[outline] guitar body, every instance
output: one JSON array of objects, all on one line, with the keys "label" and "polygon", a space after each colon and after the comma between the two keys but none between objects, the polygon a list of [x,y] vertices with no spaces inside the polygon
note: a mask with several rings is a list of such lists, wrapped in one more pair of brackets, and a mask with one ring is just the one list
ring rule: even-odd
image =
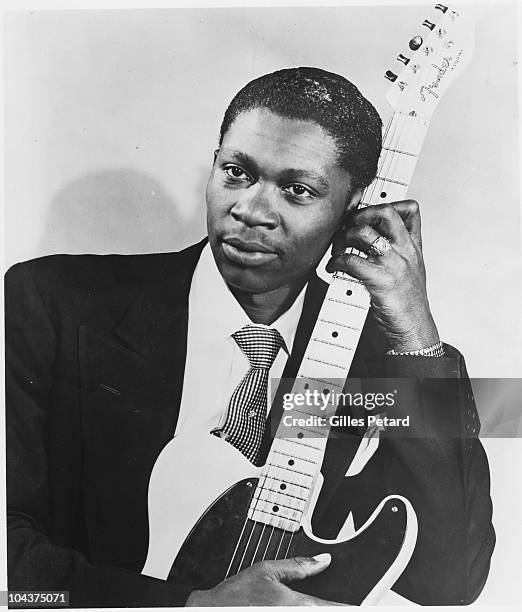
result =
[{"label": "guitar body", "polygon": [[[391,496],[383,500],[359,530],[347,529],[348,537],[341,532],[336,540],[330,541],[315,537],[311,528],[311,518],[322,480],[319,479],[303,525],[293,534],[246,518],[262,469],[254,466],[232,446],[215,436],[199,434],[174,438],[161,453],[154,467],[149,488],[149,550],[143,573],[150,576],[191,584],[203,589],[212,588],[227,577],[261,560],[300,556],[309,556],[329,552],[333,558],[330,566],[319,575],[295,583],[291,588],[329,600],[353,604],[374,602],[392,586],[408,562],[415,544],[417,527],[414,513],[408,501],[400,496]],[[194,526],[195,508],[201,517]],[[186,477],[186,466],[190,464],[191,478]]]}]

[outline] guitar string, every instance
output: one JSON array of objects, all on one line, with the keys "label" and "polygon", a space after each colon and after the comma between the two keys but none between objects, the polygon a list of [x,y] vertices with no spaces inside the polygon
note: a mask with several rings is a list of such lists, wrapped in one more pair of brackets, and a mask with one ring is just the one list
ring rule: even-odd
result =
[{"label": "guitar string", "polygon": [[285,553],[284,558],[285,560],[288,556],[288,555],[290,548],[295,532],[292,532],[290,538],[287,548],[287,549]]},{"label": "guitar string", "polygon": [[[255,511],[260,501],[260,494],[256,496],[257,491],[261,491],[267,478],[268,474],[263,472],[261,474],[261,478],[257,485],[254,494],[254,505],[251,509],[253,514]],[[244,549],[241,559],[239,563],[237,572],[241,571],[241,567],[243,564],[253,533],[254,533],[256,524],[261,524],[257,521],[252,520],[253,524],[253,527],[249,535],[249,537]],[[247,517],[245,520],[245,524],[249,521],[247,512]],[[233,564],[235,553],[234,554],[231,564]],[[239,545],[239,541],[236,547],[236,552]],[[244,527],[242,531],[243,534]],[[261,483],[262,478],[263,480]],[[241,535],[240,538],[241,541]]]},{"label": "guitar string", "polygon": [[276,527],[272,525],[272,529],[264,552],[261,561],[265,560],[269,547],[270,541],[271,543],[272,538],[275,528]]},{"label": "guitar string", "polygon": [[230,573],[237,551],[242,540],[243,535],[249,520],[245,520],[239,537],[234,551],[229,565],[225,576],[225,579],[229,577]]},{"label": "guitar string", "polygon": [[[389,143],[393,143],[394,138],[401,132],[400,115],[396,113],[394,113],[391,118],[384,137],[383,138],[383,153],[379,161],[377,171],[377,176],[382,176],[385,171],[386,162],[394,157],[388,149],[393,149],[394,147],[390,146]],[[384,191],[382,189],[376,190],[379,184],[380,180],[378,179],[371,184],[368,203],[376,204],[375,199],[376,199],[375,195],[376,191],[380,194]],[[388,171],[392,169],[389,167]]]},{"label": "guitar string", "polygon": [[[382,147],[386,143],[388,135],[393,125],[393,120],[395,115],[393,115],[389,120],[384,133],[382,141]],[[372,184],[368,187],[367,192],[369,193],[365,193],[364,196],[368,195],[368,204],[373,197],[376,187],[376,181],[372,181]],[[386,150],[384,149],[385,152],[381,151],[380,157],[378,161],[377,174],[379,174],[379,169],[384,160],[386,156]],[[362,201],[364,201],[364,197]]]},{"label": "guitar string", "polygon": [[253,553],[249,566],[252,566],[255,562],[255,558],[264,534],[266,528],[266,524],[263,524],[263,527],[259,536],[259,538]]},{"label": "guitar string", "polygon": [[281,534],[281,538],[278,545],[275,556],[275,560],[277,560],[280,548],[282,543],[284,539],[285,533],[286,535],[286,530],[283,530],[283,533]]}]

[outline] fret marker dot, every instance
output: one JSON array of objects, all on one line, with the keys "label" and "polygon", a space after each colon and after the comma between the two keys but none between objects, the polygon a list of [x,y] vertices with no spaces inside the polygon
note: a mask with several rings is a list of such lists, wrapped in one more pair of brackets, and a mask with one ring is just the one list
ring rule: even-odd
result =
[{"label": "fret marker dot", "polygon": [[309,389],[309,385],[310,384],[306,383],[305,382],[304,389]]},{"label": "fret marker dot", "polygon": [[385,198],[387,195],[387,193],[383,191],[384,192],[381,192],[380,196],[381,198]]},{"label": "fret marker dot", "polygon": [[332,333],[332,337],[336,338],[338,337],[338,333],[339,332],[335,331],[333,332]]},{"label": "fret marker dot", "polygon": [[280,489],[283,490],[287,489],[286,488],[286,484],[284,483],[283,483],[280,485]]},{"label": "fret marker dot", "polygon": [[298,438],[301,439],[305,436],[304,435],[302,432],[299,432],[297,435]]},{"label": "fret marker dot", "polygon": [[351,296],[352,294],[352,290],[348,289],[346,292],[347,297],[348,296]]},{"label": "fret marker dot", "polygon": [[295,462],[293,459],[291,459],[288,461],[288,465],[293,466]]},{"label": "fret marker dot", "polygon": [[324,389],[323,392],[324,395],[328,395],[330,392],[330,390],[328,389]]},{"label": "fret marker dot", "polygon": [[277,506],[273,506],[273,512],[277,512],[279,511],[279,507]]}]

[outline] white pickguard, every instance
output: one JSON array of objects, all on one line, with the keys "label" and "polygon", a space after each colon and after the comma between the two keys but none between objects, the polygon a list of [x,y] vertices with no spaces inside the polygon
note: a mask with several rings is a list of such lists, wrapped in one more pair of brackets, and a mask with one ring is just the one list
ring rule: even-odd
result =
[{"label": "white pickguard", "polygon": [[[151,475],[148,498],[149,510],[149,545],[147,557],[142,573],[165,581],[180,550],[196,523],[216,500],[231,487],[241,480],[259,477],[262,468],[254,466],[234,447],[217,437],[208,434],[192,433],[175,438],[168,443],[158,457]],[[364,525],[357,530],[353,530],[353,520],[350,513],[336,540],[324,540],[314,536],[311,526],[311,518],[319,495],[323,480],[319,474],[302,527],[308,537],[318,542],[328,544],[345,542],[355,537],[368,528],[378,515],[384,504],[391,498],[404,501],[407,511],[407,528],[404,543],[399,554],[385,575],[368,596],[363,603],[374,603],[393,585],[408,563],[416,543],[417,523],[415,513],[409,501],[401,496],[389,496],[381,502]],[[186,467],[190,463],[191,478],[186,478]]]},{"label": "white pickguard", "polygon": [[[156,461],[150,479],[148,495],[149,527],[149,545],[147,557],[142,573],[149,576],[166,580],[175,559],[185,540],[198,520],[212,504],[219,497],[232,486],[243,479],[258,477],[261,469],[253,465],[231,445],[215,436],[207,434],[191,435],[187,434],[173,439],[165,447]],[[190,463],[190,475],[187,479],[187,467]]]}]

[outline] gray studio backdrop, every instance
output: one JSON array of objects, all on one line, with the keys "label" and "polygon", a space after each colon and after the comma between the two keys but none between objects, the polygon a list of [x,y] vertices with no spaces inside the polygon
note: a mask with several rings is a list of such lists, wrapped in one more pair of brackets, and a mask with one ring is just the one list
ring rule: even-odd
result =
[{"label": "gray studio backdrop", "polygon": [[[263,73],[287,66],[314,65],[346,75],[375,105],[385,121],[391,116],[384,97],[389,84],[382,76],[386,69],[398,70],[397,53],[406,53],[409,38],[422,31],[422,19],[440,16],[430,5],[376,7],[368,3],[361,7],[98,10],[12,12],[5,15],[5,267],[20,260],[53,253],[140,253],[181,249],[205,235],[204,191],[223,111],[233,94],[247,81]],[[421,203],[426,261],[432,309],[443,339],[457,346],[466,356],[471,377],[517,377],[520,371],[521,285],[516,20],[516,4],[495,2],[484,5],[477,22],[475,61],[445,96],[434,116],[409,194]],[[489,439],[491,459],[496,471],[493,494],[507,502],[496,504],[497,525],[510,522],[507,500],[521,499],[505,469],[506,461],[520,460],[520,449]],[[512,401],[518,391],[495,393],[495,383],[475,386],[483,423]],[[482,603],[509,603],[511,595],[501,567],[496,565]],[[508,531],[500,533],[499,550],[515,553],[516,541]]]},{"label": "gray studio backdrop", "polygon": [[[430,4],[421,6],[379,7],[56,11],[7,13],[5,42],[6,126],[6,266],[19,260],[52,253],[130,253],[177,250],[205,235],[204,188],[223,111],[233,94],[252,77],[286,66],[315,65],[340,73],[354,81],[387,121],[390,113],[384,96],[390,83],[382,77],[385,69],[398,69],[397,53],[406,53],[409,38],[423,30],[421,21],[441,15]],[[515,5],[494,3],[480,15],[477,25],[477,44],[474,62],[443,98],[433,119],[409,194],[421,202],[431,303],[443,338],[459,347],[466,356],[472,377],[518,376],[518,348],[515,338],[521,327],[513,315],[520,310],[520,242],[519,229]]]}]

